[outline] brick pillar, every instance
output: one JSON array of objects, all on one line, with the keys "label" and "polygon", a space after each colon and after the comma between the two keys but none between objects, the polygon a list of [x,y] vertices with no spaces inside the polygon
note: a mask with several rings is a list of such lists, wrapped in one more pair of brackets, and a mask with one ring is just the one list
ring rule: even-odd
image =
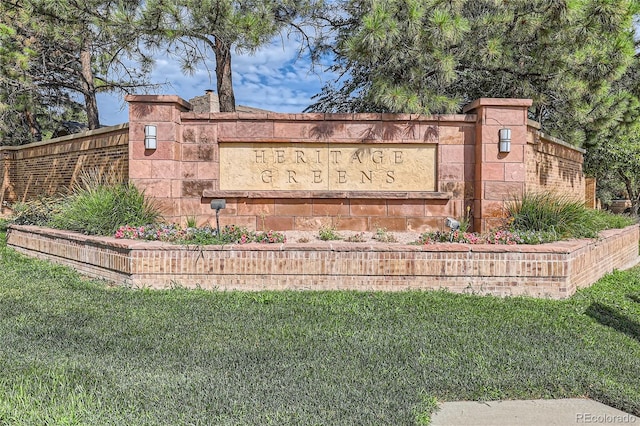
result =
[{"label": "brick pillar", "polygon": [[595,209],[597,208],[596,195],[596,178],[585,178],[585,206],[588,208]]},{"label": "brick pillar", "polygon": [[[526,176],[525,153],[527,133],[527,115],[528,107],[532,105],[532,100],[524,99],[480,98],[464,108],[465,113],[477,114],[475,155],[476,159],[475,172],[474,230],[483,232],[501,225],[505,216],[504,203],[515,197],[520,197],[524,193]],[[511,129],[511,148],[509,153],[499,153],[499,131],[502,127]]]},{"label": "brick pillar", "polygon": [[9,148],[5,148],[0,153],[0,181],[1,185],[0,190],[0,213],[5,212],[5,203],[10,204],[18,201],[16,195],[14,186],[15,176],[14,155],[14,151]]},{"label": "brick pillar", "polygon": [[[129,95],[124,98],[129,104],[129,181],[157,200],[164,216],[168,221],[180,217],[180,204],[176,201],[181,197],[180,172],[181,151],[179,145],[182,137],[181,126],[181,112],[191,110],[191,105],[180,97],[172,95]],[[154,125],[157,129],[157,149],[151,150],[144,149],[145,125]]]}]

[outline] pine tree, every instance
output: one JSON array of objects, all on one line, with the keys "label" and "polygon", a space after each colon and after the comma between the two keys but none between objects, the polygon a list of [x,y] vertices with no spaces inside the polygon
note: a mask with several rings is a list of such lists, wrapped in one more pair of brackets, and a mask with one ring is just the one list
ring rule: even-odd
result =
[{"label": "pine tree", "polygon": [[[83,116],[91,130],[100,126],[97,102],[97,93],[116,90],[128,93],[138,88],[151,86],[145,81],[151,62],[136,45],[139,34],[132,29],[115,25],[116,15],[124,13],[134,13],[138,6],[137,2],[116,2],[97,0],[78,2],[74,0],[14,0],[0,3],[0,21],[3,25],[5,37],[8,41],[0,53],[3,66],[0,70],[0,100],[5,106],[5,111],[20,108],[24,119],[12,126],[11,137],[14,141],[2,143],[20,143],[40,139],[42,133],[50,134],[56,121]],[[27,138],[20,130],[20,125],[28,127],[31,136]],[[35,131],[44,125],[44,131]]]},{"label": "pine tree", "polygon": [[4,3],[0,8],[4,12],[0,14],[0,145],[16,145],[38,141],[50,134],[57,127],[56,123],[65,119],[75,119],[79,117],[81,106],[69,97],[67,92],[61,87],[42,84],[37,75],[43,72],[44,64],[38,59],[43,50],[42,39],[34,29],[38,27],[38,21],[23,10],[7,10]]},{"label": "pine tree", "polygon": [[337,41],[332,49],[337,58],[333,70],[343,77],[326,87],[309,109],[315,111],[374,111],[432,113],[456,112],[467,102],[480,97],[513,97],[534,99],[529,117],[541,122],[546,130],[570,142],[581,144],[597,139],[601,131],[614,124],[609,118],[617,106],[613,83],[622,77],[634,55],[632,17],[638,6],[634,0],[609,1],[605,0],[457,0],[444,2],[436,0],[350,0],[345,2],[343,13],[335,25]]},{"label": "pine tree", "polygon": [[614,122],[596,143],[588,145],[585,157],[585,173],[597,179],[597,197],[607,204],[616,194],[623,194],[632,201],[632,211],[637,216],[640,209],[640,176],[638,172],[640,168],[640,52],[635,57],[633,63],[622,78],[615,83],[616,93],[616,114],[611,118]]}]

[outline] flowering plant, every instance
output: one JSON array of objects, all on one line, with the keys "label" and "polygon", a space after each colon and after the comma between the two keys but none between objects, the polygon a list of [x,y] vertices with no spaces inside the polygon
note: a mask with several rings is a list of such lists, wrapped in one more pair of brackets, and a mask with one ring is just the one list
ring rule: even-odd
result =
[{"label": "flowering plant", "polygon": [[157,240],[177,243],[190,244],[226,244],[230,243],[243,244],[254,242],[263,243],[283,243],[287,241],[283,233],[273,231],[261,232],[250,231],[245,228],[234,225],[228,225],[221,229],[219,236],[217,229],[207,226],[198,228],[194,227],[181,228],[178,224],[150,224],[145,226],[136,227],[129,225],[122,226],[114,233],[115,238],[137,239],[155,241]]},{"label": "flowering plant", "polygon": [[178,226],[174,224],[150,224],[145,226],[135,227],[129,225],[121,226],[115,233],[115,238],[152,240],[171,241],[185,234],[184,231]]},{"label": "flowering plant", "polygon": [[426,232],[420,235],[416,244],[430,244],[447,242],[451,242],[471,244],[505,244],[509,245],[538,243],[545,242],[543,237],[538,238],[530,233],[523,236],[521,231],[514,231],[507,229],[499,229],[501,230],[492,231],[486,234],[480,234],[472,232],[462,232],[458,230],[447,232],[440,231]]},{"label": "flowering plant", "polygon": [[519,244],[523,243],[524,241],[518,234],[509,230],[499,230],[489,234],[486,239],[487,243],[492,244],[506,244],[510,245]]}]

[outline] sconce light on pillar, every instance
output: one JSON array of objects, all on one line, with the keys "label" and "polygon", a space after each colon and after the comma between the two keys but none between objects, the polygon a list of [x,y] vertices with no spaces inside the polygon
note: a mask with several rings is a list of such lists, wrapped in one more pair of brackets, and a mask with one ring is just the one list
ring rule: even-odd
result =
[{"label": "sconce light on pillar", "polygon": [[509,128],[503,128],[499,130],[499,152],[502,153],[509,153],[511,148],[511,129]]},{"label": "sconce light on pillar", "polygon": [[146,125],[145,128],[145,149],[151,150],[155,150],[157,147],[157,130],[156,126],[152,125]]}]

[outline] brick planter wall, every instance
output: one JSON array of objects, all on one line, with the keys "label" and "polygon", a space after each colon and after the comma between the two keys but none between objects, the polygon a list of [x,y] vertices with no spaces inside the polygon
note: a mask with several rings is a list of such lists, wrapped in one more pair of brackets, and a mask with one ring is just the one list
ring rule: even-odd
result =
[{"label": "brick planter wall", "polygon": [[447,289],[451,291],[504,296],[523,295],[538,297],[564,298],[573,294],[577,288],[589,286],[608,272],[633,266],[638,260],[639,227],[635,225],[624,229],[605,231],[597,240],[576,240],[533,246],[442,244],[419,246],[394,244],[374,245],[363,243],[290,243],[271,245],[260,244],[194,247],[179,246],[158,242],[146,242],[87,236],[75,233],[27,226],[11,226],[8,236],[8,245],[23,253],[73,267],[85,274],[106,279],[120,284],[138,287],[167,288],[177,285],[193,288],[229,290],[280,290],[285,289],[308,290],[342,290],[391,291],[413,289]]}]

